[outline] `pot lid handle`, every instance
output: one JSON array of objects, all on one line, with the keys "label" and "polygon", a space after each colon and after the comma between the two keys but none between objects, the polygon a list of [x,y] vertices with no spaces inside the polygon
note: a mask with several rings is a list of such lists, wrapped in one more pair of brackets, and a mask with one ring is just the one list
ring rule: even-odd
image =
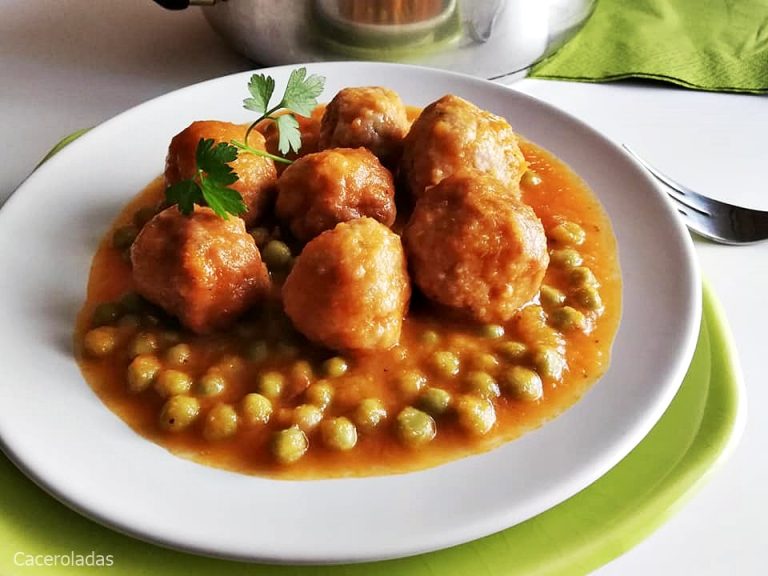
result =
[{"label": "pot lid handle", "polygon": [[191,5],[211,5],[215,4],[217,0],[153,0],[159,5],[169,10],[181,10],[186,8]]}]

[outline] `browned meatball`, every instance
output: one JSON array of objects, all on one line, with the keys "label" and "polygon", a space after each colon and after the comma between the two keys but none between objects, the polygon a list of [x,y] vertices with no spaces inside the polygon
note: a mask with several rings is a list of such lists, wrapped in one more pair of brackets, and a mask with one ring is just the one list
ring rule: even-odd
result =
[{"label": "browned meatball", "polygon": [[394,222],[396,213],[394,198],[395,189],[391,173],[383,167],[371,152],[363,148],[353,149],[341,148],[327,150],[305,156],[297,160],[283,172],[278,181],[277,215],[288,224],[293,235],[299,240],[306,241],[342,222],[365,216],[371,217],[388,226]]},{"label": "browned meatball", "polygon": [[[217,142],[243,141],[247,126],[215,121],[196,121],[172,139],[166,160],[165,177],[165,185],[171,185],[179,181],[195,177],[197,168],[195,154],[199,139],[212,139]],[[240,152],[239,156],[231,165],[239,179],[231,187],[241,194],[248,210],[242,217],[249,226],[253,224],[263,216],[274,196],[274,186],[277,175],[273,160],[252,154]],[[259,132],[251,131],[248,144],[253,148],[265,150],[265,139]]]},{"label": "browned meatball", "polygon": [[131,259],[136,290],[144,297],[178,318],[184,326],[197,333],[206,333],[225,327],[244,311],[265,296],[269,289],[269,275],[252,237],[247,233],[242,219],[234,217],[225,220],[219,217],[209,208],[198,208],[189,216],[182,215],[174,206],[158,214],[144,226],[131,248]]},{"label": "browned meatball", "polygon": [[549,261],[545,232],[539,219],[529,206],[520,202],[510,190],[493,177],[476,173],[459,173],[445,179],[438,185],[427,190],[419,199],[403,234],[414,281],[428,297],[442,304],[457,309],[482,322],[503,322],[509,320],[517,310],[537,294]]},{"label": "browned meatball", "polygon": [[390,89],[381,87],[353,87],[340,90],[328,105],[322,118],[320,134],[320,149],[339,147],[366,147],[376,155],[384,165],[393,166],[397,163],[402,150],[403,140],[410,128],[405,107],[398,94]]},{"label": "browned meatball", "polygon": [[337,225],[334,229],[323,233],[308,243],[298,258],[282,289],[285,310],[297,329],[311,340],[333,349],[385,349],[397,345],[410,295],[410,287],[405,258],[400,238],[385,226],[370,218],[361,218]]},{"label": "browned meatball", "polygon": [[425,108],[413,124],[405,140],[401,169],[412,195],[417,199],[427,187],[437,184],[452,173],[465,169],[473,169],[493,176],[505,185],[517,185],[526,169],[526,162],[518,144],[517,137],[506,120],[479,108],[473,104],[454,95],[447,95]]},{"label": "browned meatball", "polygon": [[[322,116],[323,106],[318,106],[312,113],[310,117],[306,117],[298,115],[294,115],[298,123],[301,136],[301,146],[298,152],[292,151],[284,155],[279,149],[279,132],[275,123],[271,121],[266,121],[256,128],[262,133],[266,140],[265,146],[267,151],[275,155],[284,157],[290,160],[294,160],[305,155],[319,151],[318,143],[320,132],[320,120]],[[289,164],[275,161],[275,165],[278,176],[286,169]]]}]

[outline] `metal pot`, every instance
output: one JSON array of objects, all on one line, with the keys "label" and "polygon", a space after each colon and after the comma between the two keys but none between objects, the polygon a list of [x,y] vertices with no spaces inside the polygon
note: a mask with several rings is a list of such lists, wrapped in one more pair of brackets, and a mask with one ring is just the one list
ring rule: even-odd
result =
[{"label": "metal pot", "polygon": [[289,0],[155,0],[166,8],[179,9],[201,4],[208,22],[232,47],[260,64],[268,65],[327,60],[385,60],[441,67],[489,78],[524,73],[532,64],[556,50],[578,30],[591,13],[596,0]]}]

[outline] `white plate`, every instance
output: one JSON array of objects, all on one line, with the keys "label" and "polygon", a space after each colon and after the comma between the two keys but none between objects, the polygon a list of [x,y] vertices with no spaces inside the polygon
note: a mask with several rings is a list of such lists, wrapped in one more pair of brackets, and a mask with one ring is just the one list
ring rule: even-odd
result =
[{"label": "white plate", "polygon": [[[611,217],[618,241],[624,281],[624,312],[609,371],[576,406],[545,426],[496,450],[417,473],[382,477],[301,482],[264,479],[209,468],[175,456],[133,432],[101,403],[83,379],[71,353],[72,332],[76,313],[83,302],[90,262],[97,243],[122,205],[162,170],[169,138],[195,119],[213,118],[244,122],[250,117],[241,107],[249,73],[220,78],[168,94],[119,115],[70,145],[33,174],[0,211],[0,433],[5,452],[35,481],[59,499],[93,519],[143,539],[199,553],[248,560],[297,563],[353,562],[417,554],[471,540],[516,524],[568,498],[604,474],[642,439],[672,400],[692,355],[700,319],[700,282],[690,239],[651,180],[617,147],[584,124],[553,107],[499,85],[442,71],[390,64],[332,63],[308,65],[309,71],[327,76],[325,100],[345,85],[384,85],[397,90],[408,104],[424,105],[451,91],[509,119],[515,129],[565,160],[595,190]],[[291,66],[267,70],[283,86]]]}]

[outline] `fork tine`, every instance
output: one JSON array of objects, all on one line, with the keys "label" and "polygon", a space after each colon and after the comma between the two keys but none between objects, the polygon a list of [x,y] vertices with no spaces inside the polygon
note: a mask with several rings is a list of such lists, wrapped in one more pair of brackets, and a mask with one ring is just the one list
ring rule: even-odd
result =
[{"label": "fork tine", "polygon": [[657,170],[646,162],[626,144],[622,144],[623,148],[652,175],[671,189],[668,194],[689,208],[708,215],[712,213],[712,200],[704,197],[672,179]]},{"label": "fork tine", "polygon": [[676,197],[670,194],[669,198],[675,206],[680,216],[687,228],[699,235],[713,240],[722,241],[724,239],[711,231],[712,225],[712,220],[710,216],[694,208],[692,209]]}]

